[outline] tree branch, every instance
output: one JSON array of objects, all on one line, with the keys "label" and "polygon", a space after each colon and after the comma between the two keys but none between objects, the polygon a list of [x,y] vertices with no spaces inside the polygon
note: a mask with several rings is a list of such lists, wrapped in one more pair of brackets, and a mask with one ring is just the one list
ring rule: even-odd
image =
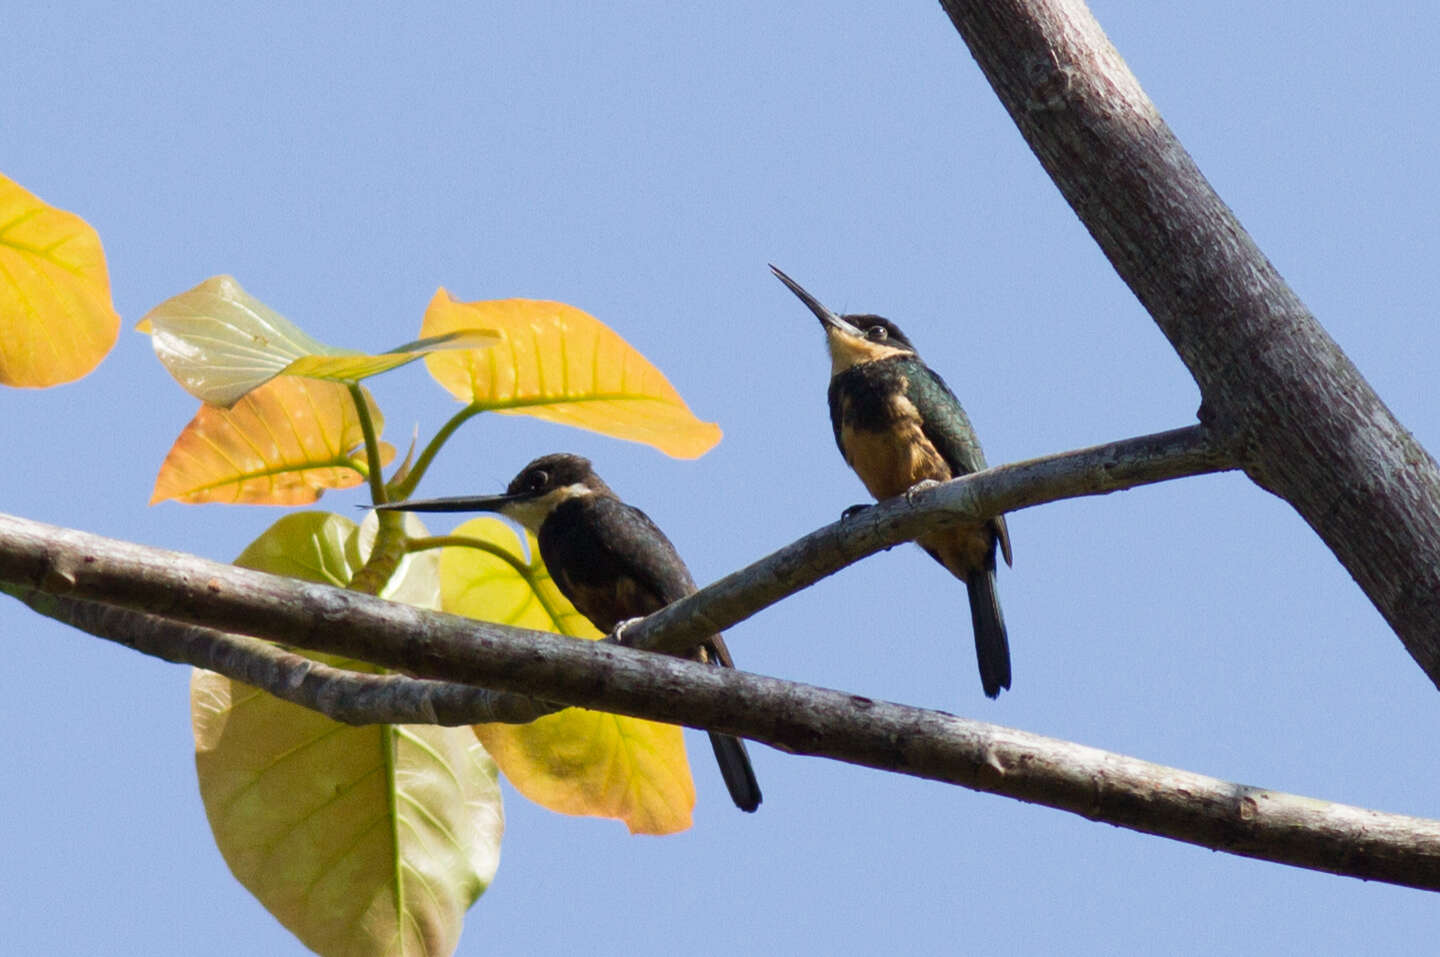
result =
[{"label": "tree branch", "polygon": [[1378,608],[1428,675],[1440,686],[1440,468],[1404,428],[1287,285],[1200,173],[1081,0],[942,0],[942,5],[1028,144],[1120,275],[1145,306],[1193,375],[1203,395],[1201,420],[1241,456],[1239,463],[1256,483],[1288,501],[1322,538]]},{"label": "tree branch", "polygon": [[937,524],[967,522],[1067,498],[1103,494],[1160,481],[1235,468],[1229,452],[1213,445],[1207,428],[1192,426],[987,469],[916,493],[909,503],[902,497],[872,506],[855,516],[820,529],[624,629],[624,644],[679,655],[757,612],[867,556],[909,540]]},{"label": "tree branch", "polygon": [[213,671],[263,690],[277,697],[346,724],[431,724],[454,726],[488,722],[525,723],[560,709],[530,697],[444,681],[414,678],[402,675],[362,673],[327,665],[263,640],[194,625],[184,625],[156,615],[94,603],[55,597],[33,589],[21,592],[10,593],[40,614],[153,657]]},{"label": "tree branch", "polygon": [[[280,601],[256,617],[268,626],[281,620],[287,632],[349,636],[358,647],[390,648],[392,661],[432,660],[438,648],[456,652],[455,673],[467,681],[515,691],[543,689],[546,698],[652,719],[731,732],[795,753],[823,756],[1022,799],[1126,827],[1240,855],[1433,890],[1440,889],[1440,822],[1382,813],[1242,786],[1112,753],[949,715],[597,642],[498,627],[339,590],[160,552],[160,567],[182,563],[168,572],[170,584],[183,592],[195,588],[194,573],[213,565],[200,587],[222,596],[272,578]],[[78,590],[89,591],[92,572],[58,574]],[[74,558],[73,545],[55,544],[53,565],[62,566]],[[35,524],[0,518],[4,532]],[[79,536],[96,544],[95,537],[61,530],[60,542]]]}]

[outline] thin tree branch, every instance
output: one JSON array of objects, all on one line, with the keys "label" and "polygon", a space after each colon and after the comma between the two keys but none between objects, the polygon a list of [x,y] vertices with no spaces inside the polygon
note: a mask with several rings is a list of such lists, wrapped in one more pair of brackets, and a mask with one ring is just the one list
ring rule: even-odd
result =
[{"label": "thin tree branch", "polygon": [[1426,673],[1440,687],[1440,467],[1399,422],[1285,282],[1201,174],[1081,0],[941,0],[947,13],[1026,141],[1116,270],[1153,317],[1199,385],[1204,400],[1200,419],[1240,455],[1240,464],[1257,484],[1288,501],[1331,549],[1384,616]]},{"label": "thin tree branch", "polygon": [[[662,611],[651,617],[665,623],[664,631],[646,621],[627,630],[627,640],[679,652],[786,595],[870,554],[911,539],[936,523],[967,521],[1047,501],[1103,493],[1161,480],[1228,468],[1226,454],[1209,444],[1205,428],[1193,426],[987,470],[920,492],[909,502],[903,497],[874,505],[856,518],[834,523],[687,599],[686,619]],[[465,651],[462,646],[409,642],[397,652],[391,641],[368,645],[326,627],[333,605],[344,604],[333,589],[0,514],[0,579],[58,596],[129,608],[192,624],[267,638],[284,644],[353,657],[413,674],[469,680],[453,670]],[[535,636],[543,633],[472,621],[471,627],[499,634]],[[301,601],[311,610],[299,619],[288,604]],[[415,625],[397,610],[397,629]]]},{"label": "thin tree branch", "polygon": [[679,655],[774,603],[867,556],[913,538],[936,523],[970,521],[1066,498],[1103,494],[1155,482],[1234,468],[1229,453],[1212,445],[1209,432],[1202,426],[1191,426],[988,469],[914,494],[908,504],[903,497],[871,507],[850,518],[818,530],[624,629],[623,644]]},{"label": "thin tree branch", "polygon": [[59,598],[34,590],[12,595],[41,614],[152,657],[217,672],[345,724],[431,724],[454,726],[488,722],[525,723],[560,709],[527,696],[445,681],[357,672],[327,665],[263,640],[198,626],[180,624],[159,616],[90,602]]}]

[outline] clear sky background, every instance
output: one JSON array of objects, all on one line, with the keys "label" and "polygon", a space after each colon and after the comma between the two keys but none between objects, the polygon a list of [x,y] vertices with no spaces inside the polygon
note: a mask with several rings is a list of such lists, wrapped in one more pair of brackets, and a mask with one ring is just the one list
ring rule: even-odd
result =
[{"label": "clear sky background", "polygon": [[[962,397],[994,463],[1190,424],[1200,399],[1192,380],[1031,156],[936,3],[767,2],[720,4],[15,4],[5,14],[0,171],[100,230],[125,331],[115,352],[88,379],[53,391],[4,391],[4,512],[229,560],[282,510],[146,504],[159,463],[195,408],[130,328],[154,304],[222,271],[325,342],[377,350],[411,339],[437,285],[466,300],[522,296],[566,300],[608,322],[664,370],[700,416],[723,425],[725,441],[698,462],[514,416],[473,419],[418,491],[427,496],[496,490],[537,453],[586,453],[616,490],[656,518],[704,583],[772,551],[866,498],[833,446],[824,398],[828,368],[818,324],[765,268],[774,261],[835,309],[894,317]],[[979,691],[963,588],[912,546],[879,555],[732,630],[729,645],[743,668],[1009,725],[1259,786],[1411,814],[1440,817],[1439,696],[1332,555],[1284,502],[1229,474],[1028,510],[1010,517],[1016,564],[998,577],[1014,653],[1014,689],[991,703]],[[671,839],[631,838],[619,823],[558,817],[506,790],[508,830],[497,880],[468,917],[460,954],[1019,953],[1413,953],[1433,944],[1440,897],[1228,856],[957,788],[753,747],[766,804],[752,817],[731,808],[699,733],[689,737],[700,797],[694,830]],[[1440,448],[1435,311],[1440,13],[1417,0],[1303,2],[1167,4],[1096,0],[1095,13],[1212,183],[1393,410],[1429,449]],[[63,628],[1,602],[0,716],[9,740],[0,831],[0,950],[16,954],[285,955],[302,949],[230,876],[211,840],[194,782],[186,671]],[[418,366],[373,381],[393,444],[433,431],[456,407]],[[358,490],[329,494],[320,505],[352,515]]]}]

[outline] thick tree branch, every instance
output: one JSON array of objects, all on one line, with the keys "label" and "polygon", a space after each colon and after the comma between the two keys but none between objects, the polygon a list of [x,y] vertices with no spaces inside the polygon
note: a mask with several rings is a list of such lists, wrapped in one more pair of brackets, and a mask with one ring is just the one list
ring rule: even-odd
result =
[{"label": "thick tree branch", "polygon": [[[1111,823],[1241,855],[1428,889],[1440,889],[1440,822],[1376,812],[1247,787],[1066,742],[924,710],[598,642],[500,628],[323,586],[289,580],[159,552],[171,584],[183,593],[192,588],[195,571],[215,573],[201,578],[201,587],[223,595],[236,588],[246,592],[271,578],[281,600],[258,617],[288,633],[348,635],[357,647],[389,648],[391,661],[433,660],[439,648],[456,652],[455,673],[466,681],[514,691],[541,690],[546,698],[648,718],[732,732],[795,753],[818,755],[1019,798]],[[52,550],[52,564],[62,567],[84,558],[62,543]],[[92,573],[61,572],[61,579],[86,592]],[[4,532],[34,524],[2,519]]]},{"label": "thick tree branch", "polygon": [[1361,586],[1432,680],[1440,686],[1440,471],[1431,457],[1399,423],[1283,280],[1200,173],[1081,0],[942,0],[942,5],[1027,142],[1115,268],[1153,317],[1194,376],[1203,396],[1202,420],[1240,455],[1240,463],[1254,481],[1288,501],[1322,538]]}]

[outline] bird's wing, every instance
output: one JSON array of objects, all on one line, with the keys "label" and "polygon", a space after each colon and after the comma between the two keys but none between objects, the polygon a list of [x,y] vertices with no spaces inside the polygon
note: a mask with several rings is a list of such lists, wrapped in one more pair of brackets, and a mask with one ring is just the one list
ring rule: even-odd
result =
[{"label": "bird's wing", "polygon": [[[908,385],[911,400],[921,411],[923,432],[949,466],[955,476],[972,473],[988,467],[977,436],[959,400],[940,375],[927,367],[918,363]],[[1007,566],[1013,564],[1011,545],[1004,516],[996,515],[990,523]]]},{"label": "bird's wing", "polygon": [[979,441],[960,402],[939,374],[917,361],[908,372],[907,396],[920,412],[923,432],[949,466],[953,474],[957,476],[981,470],[987,467]]},{"label": "bird's wing", "polygon": [[632,579],[637,587],[653,597],[654,607],[644,609],[644,613],[655,610],[695,591],[695,585],[687,568],[673,545],[656,524],[641,510],[617,500],[607,499],[596,503],[598,510],[596,526],[600,540],[600,545],[623,574]]}]

